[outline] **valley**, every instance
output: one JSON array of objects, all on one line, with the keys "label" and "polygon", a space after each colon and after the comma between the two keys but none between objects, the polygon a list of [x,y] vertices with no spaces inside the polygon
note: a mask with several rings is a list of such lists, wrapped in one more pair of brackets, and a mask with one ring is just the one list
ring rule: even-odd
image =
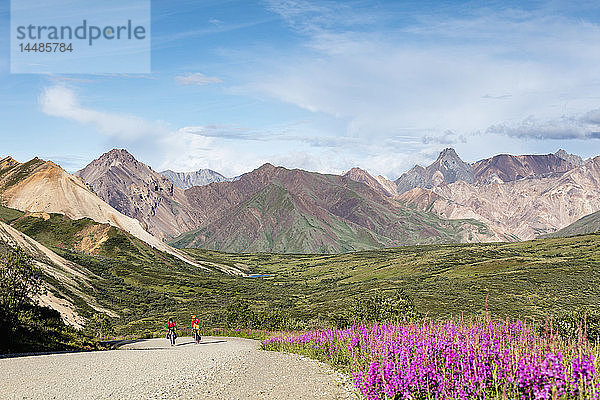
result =
[{"label": "valley", "polygon": [[[56,284],[61,298],[69,298],[80,316],[89,317],[103,309],[118,317],[115,321],[118,334],[128,336],[150,335],[160,330],[168,314],[183,319],[195,312],[209,325],[226,326],[228,305],[243,301],[260,314],[284,309],[288,322],[298,326],[327,325],[351,308],[354,300],[373,291],[402,289],[410,296],[419,312],[434,319],[442,319],[452,315],[478,315],[487,310],[497,317],[518,316],[542,320],[548,316],[566,313],[574,309],[598,309],[600,298],[595,288],[600,284],[600,234],[512,243],[465,244],[413,246],[332,255],[237,254],[186,248],[186,255],[201,264],[216,267],[200,269],[147,245],[118,228],[108,228],[107,239],[91,233],[103,227],[89,220],[74,221],[54,213],[47,219],[36,216],[22,216],[12,222],[12,226],[45,246],[63,259],[80,269],[91,288],[84,297],[67,286]],[[222,273],[228,268],[243,271],[248,277]],[[5,208],[2,215],[13,215],[14,211]],[[87,249],[82,249],[82,242],[87,243]]]},{"label": "valley", "polygon": [[[497,172],[499,162],[487,160],[482,176],[450,150],[444,151],[422,179],[411,180],[415,186],[398,195],[393,182],[355,167],[343,176],[264,165],[233,180],[222,180],[184,189],[137,160],[125,150],[113,150],[73,176],[52,162],[35,159],[23,164],[6,157],[0,164],[0,252],[31,260],[40,273],[42,289],[16,318],[24,339],[10,337],[5,351],[104,349],[101,338],[148,339],[124,348],[151,350],[162,343],[166,318],[187,321],[192,313],[198,315],[207,333],[240,336],[274,337],[275,332],[290,332],[262,343],[264,349],[297,352],[324,361],[349,374],[371,366],[352,363],[346,354],[315,352],[310,341],[325,335],[338,335],[336,349],[353,345],[345,335],[368,335],[361,323],[412,321],[418,329],[436,329],[459,323],[497,324],[499,330],[505,321],[524,321],[525,326],[539,327],[557,322],[561,335],[573,335],[575,327],[590,316],[590,340],[597,335],[597,317],[600,313],[600,232],[598,228],[599,157],[571,164],[561,158],[555,171],[536,156],[516,158],[530,174],[513,180]],[[229,364],[231,356],[214,345],[222,343],[243,344],[244,356],[235,360],[264,359],[265,353],[258,350],[259,343],[228,338],[206,343],[205,350],[194,347],[170,350],[180,357],[196,354],[212,355],[215,367]],[[204,389],[208,398],[215,393],[240,393],[240,385],[225,381],[221,392],[186,374],[168,377]],[[267,355],[274,379],[279,376],[282,353]],[[310,377],[323,366],[300,359],[294,370],[305,369]],[[85,390],[125,390],[120,381],[115,384],[99,383]],[[315,385],[335,390],[331,380],[316,376]],[[102,363],[101,352],[81,357],[87,363]],[[126,352],[109,352],[108,358],[131,359]],[[293,335],[303,335],[311,339],[299,348]],[[355,379],[354,384],[365,395],[371,388]],[[365,349],[364,358],[376,360],[378,353]],[[43,330],[43,342],[31,334]],[[123,366],[115,368],[115,376],[128,369]],[[552,154],[542,160],[560,159]],[[347,389],[338,392],[352,397]],[[183,323],[182,334],[189,332]]]}]

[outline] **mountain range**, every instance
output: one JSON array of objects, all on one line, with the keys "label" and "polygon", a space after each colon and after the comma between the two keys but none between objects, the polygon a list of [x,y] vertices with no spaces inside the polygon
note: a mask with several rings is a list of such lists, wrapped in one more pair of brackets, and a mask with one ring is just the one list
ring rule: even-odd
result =
[{"label": "mountain range", "polygon": [[513,182],[525,178],[539,178],[553,175],[554,174],[562,174],[578,166],[554,154],[542,155],[522,155],[516,156],[505,154],[501,154],[490,158],[476,162],[472,167],[475,182],[480,183],[492,183]]},{"label": "mountain range", "polygon": [[500,154],[471,164],[464,162],[452,148],[447,148],[441,152],[437,160],[427,167],[417,165],[403,175],[395,181],[398,193],[401,194],[415,188],[431,189],[442,184],[450,184],[460,181],[470,184],[481,184],[511,182],[526,178],[540,178],[556,174],[560,175],[583,164],[581,157],[570,154],[561,149],[554,154],[540,155],[518,155]]},{"label": "mountain range", "polygon": [[215,182],[221,182],[233,180],[229,179],[217,172],[210,169],[203,169],[191,172],[175,172],[171,170],[166,170],[159,173],[176,186],[182,189],[187,189],[194,186],[203,186]]},{"label": "mountain range", "polygon": [[497,155],[471,164],[463,161],[453,149],[445,149],[431,165],[414,167],[394,182],[382,176],[375,177],[356,166],[341,176],[266,165],[231,180],[213,171],[205,170],[188,173],[157,172],[123,149],[115,149],[104,154],[73,175],[68,174],[56,164],[36,158],[22,164],[9,157],[0,160],[0,195],[3,205],[27,212],[59,213],[74,219],[87,218],[120,228],[156,248],[185,257],[172,247],[195,247],[234,252],[331,253],[422,243],[478,242],[527,240],[558,231],[587,215],[600,210],[600,157],[584,160],[563,150],[547,155]]},{"label": "mountain range", "polygon": [[446,221],[431,213],[407,207],[390,198],[392,194],[373,177],[372,182],[378,189],[344,176],[320,174],[301,170],[291,170],[267,164],[234,180],[181,189],[124,150],[113,150],[102,155],[76,174],[87,182],[100,197],[127,216],[138,219],[154,236],[168,240],[177,247],[198,247],[235,252],[256,251],[309,253],[314,252],[335,252],[368,249],[407,244],[488,240],[486,228],[474,221]]},{"label": "mountain range", "polygon": [[322,174],[295,169],[291,170],[266,164],[252,172],[242,175],[240,180],[190,188],[185,192],[196,209],[211,210],[204,224],[198,229],[183,235],[171,242],[177,247],[198,247],[237,252],[251,251],[288,252],[306,253],[311,252],[328,253],[377,248],[407,244],[464,241],[486,235],[484,227],[474,221],[445,221],[430,213],[416,210],[406,207],[367,185],[344,176]]},{"label": "mountain range", "polygon": [[572,161],[566,161],[569,155],[559,151],[555,154],[541,155],[498,155],[472,164],[474,174],[472,183],[461,180],[439,180],[426,185],[410,187],[398,196],[398,200],[422,210],[429,210],[444,218],[473,218],[485,224],[496,237],[510,241],[527,240],[559,230],[588,214],[600,210],[600,156],[584,161],[574,155],[570,157]]},{"label": "mountain range", "polygon": [[148,260],[161,260],[163,267],[175,262],[198,271],[215,270],[235,275],[245,275],[246,267],[233,263],[218,263],[192,258],[191,253],[176,248],[193,247],[233,252],[334,253],[414,244],[507,241],[586,234],[600,230],[600,156],[585,160],[562,151],[545,155],[499,155],[471,164],[462,161],[453,149],[445,149],[435,162],[426,167],[415,167],[395,183],[381,176],[375,177],[357,167],[342,175],[324,174],[266,164],[235,179],[181,188],[125,151],[116,149],[104,154],[73,176],[53,162],[35,158],[23,164],[8,156],[0,160],[0,239],[20,246],[30,254],[48,277],[47,292],[40,297],[41,302],[58,310],[69,324],[80,328],[84,322],[82,314],[100,312],[115,316],[114,311],[102,307],[90,290],[111,276],[100,277],[77,261],[80,253],[117,260],[137,253],[144,261],[128,261],[145,271]]}]

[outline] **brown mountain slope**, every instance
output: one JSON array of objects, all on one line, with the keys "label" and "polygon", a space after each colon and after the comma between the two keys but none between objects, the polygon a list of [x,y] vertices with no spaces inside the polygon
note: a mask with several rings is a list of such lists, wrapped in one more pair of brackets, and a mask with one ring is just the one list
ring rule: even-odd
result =
[{"label": "brown mountain slope", "polygon": [[398,192],[396,184],[392,181],[381,175],[379,175],[374,178],[384,187],[385,190],[393,196],[397,196]]},{"label": "brown mountain slope", "polygon": [[155,236],[160,238],[175,236],[197,227],[198,222],[194,212],[189,206],[183,190],[176,186],[163,176],[137,160],[125,150],[114,149],[93,161],[83,169],[75,173],[91,186],[94,190],[103,200],[122,213],[140,221],[147,230]]},{"label": "brown mountain slope", "polygon": [[311,204],[305,204],[304,200],[293,195],[279,184],[269,184],[246,201],[223,214],[201,229],[182,235],[177,243],[186,247],[198,247],[237,252],[253,252],[304,253],[309,252],[328,253],[381,247],[381,242],[387,242],[386,238],[381,238],[366,229],[338,218]]},{"label": "brown mountain slope", "polygon": [[545,177],[532,178],[509,182],[473,185],[458,182],[433,188],[431,197],[409,192],[402,195],[400,199],[414,205],[420,209],[432,211],[443,218],[474,218],[486,224],[495,234],[516,240],[526,240],[561,229],[590,213],[600,210],[600,156],[585,162],[580,166],[560,175],[555,174]]},{"label": "brown mountain slope", "polygon": [[144,230],[137,220],[122,214],[109,205],[100,198],[79,178],[69,174],[60,167],[52,162],[35,158],[25,163],[12,163],[13,167],[0,170],[0,198],[2,205],[22,211],[54,213],[65,215],[72,219],[89,218],[100,223],[107,223],[125,231],[153,247],[173,255],[190,264],[202,268],[206,268]]},{"label": "brown mountain slope", "polygon": [[554,174],[562,174],[576,167],[576,165],[554,154],[540,155],[515,155],[501,154],[490,158],[476,162],[473,166],[476,183],[489,183],[510,182],[529,177],[542,177]]},{"label": "brown mountain slope", "polygon": [[239,180],[232,182],[214,183],[207,186],[189,188],[186,193],[191,204],[206,213],[206,223],[198,229],[176,238],[172,243],[178,247],[192,246],[234,251],[323,252],[344,251],[414,243],[426,243],[479,240],[486,235],[484,226],[467,221],[445,221],[425,212],[418,212],[402,205],[364,184],[342,176],[321,174],[298,170],[291,170],[266,164],[260,168],[244,175]]},{"label": "brown mountain slope", "polygon": [[387,181],[383,176],[374,177],[366,171],[357,167],[354,167],[342,175],[357,182],[361,182],[365,184],[380,193],[386,196],[390,197],[398,193],[393,182]]},{"label": "brown mountain slope", "polygon": [[83,181],[69,174],[60,167],[52,162],[35,158],[28,162],[3,171],[0,177],[0,195],[5,206],[23,211],[59,213],[67,216],[72,219],[78,219],[86,217],[102,223],[109,223],[126,231],[154,246],[159,246],[161,242],[144,230],[136,220],[123,215],[107,204],[90,190]]}]

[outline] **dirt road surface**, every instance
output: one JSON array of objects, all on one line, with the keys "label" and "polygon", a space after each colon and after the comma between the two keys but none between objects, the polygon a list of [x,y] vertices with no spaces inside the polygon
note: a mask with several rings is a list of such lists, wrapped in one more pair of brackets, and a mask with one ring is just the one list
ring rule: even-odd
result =
[{"label": "dirt road surface", "polygon": [[189,338],[178,338],[176,346],[171,347],[166,339],[152,339],[125,345],[118,350],[108,351],[45,355],[5,359],[0,360],[0,396],[4,399],[211,399],[228,400],[257,399],[284,400],[317,399],[336,400],[357,398],[347,378],[333,371],[324,364],[296,355],[282,353],[262,351],[258,341],[235,338],[207,337],[198,346]]}]

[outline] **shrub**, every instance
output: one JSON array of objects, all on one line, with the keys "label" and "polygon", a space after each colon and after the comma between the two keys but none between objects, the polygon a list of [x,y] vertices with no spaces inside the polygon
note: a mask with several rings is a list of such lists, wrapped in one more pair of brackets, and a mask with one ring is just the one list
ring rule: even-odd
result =
[{"label": "shrub", "polygon": [[17,247],[12,246],[5,242],[0,242],[0,323],[3,329],[13,329],[18,319],[19,312],[23,310],[26,305],[32,304],[33,297],[42,292],[41,270],[34,265],[31,259],[24,251]]},{"label": "shrub", "polygon": [[581,309],[559,315],[553,322],[553,327],[557,330],[558,334],[567,339],[578,340],[584,338],[592,342],[598,343],[600,340],[600,314],[599,312],[587,309]]},{"label": "shrub", "polygon": [[96,313],[89,319],[86,325],[86,331],[93,337],[99,340],[105,338],[109,337],[115,334],[114,324],[110,317],[103,313]]},{"label": "shrub", "polygon": [[340,327],[347,327],[354,324],[366,324],[375,322],[382,323],[395,323],[403,321],[419,320],[423,317],[416,309],[412,300],[402,289],[397,289],[393,291],[376,291],[366,294],[361,294],[354,298],[349,310],[343,313],[334,314],[330,318],[335,326]]}]

